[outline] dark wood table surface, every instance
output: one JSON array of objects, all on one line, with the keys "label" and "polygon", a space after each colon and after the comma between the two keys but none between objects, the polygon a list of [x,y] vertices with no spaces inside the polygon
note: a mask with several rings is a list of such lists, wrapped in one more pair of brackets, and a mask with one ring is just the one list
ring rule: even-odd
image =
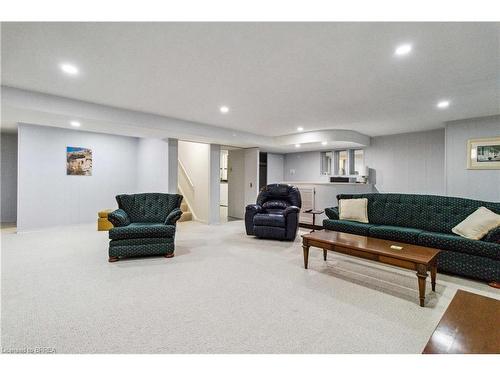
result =
[{"label": "dark wood table surface", "polygon": [[[317,247],[323,249],[324,260],[327,261],[327,250],[333,251],[358,257],[417,271],[420,304],[423,308],[425,301],[425,286],[429,270],[431,274],[431,280],[432,290],[435,291],[437,268],[437,256],[440,250],[431,248],[381,239],[334,231],[322,230],[302,235],[303,241],[304,267],[308,269],[308,263],[309,247]],[[394,245],[402,247],[400,249],[394,249],[390,247]]]},{"label": "dark wood table surface", "polygon": [[461,290],[458,290],[429,340],[423,351],[424,354],[500,354],[500,300],[487,297]]}]

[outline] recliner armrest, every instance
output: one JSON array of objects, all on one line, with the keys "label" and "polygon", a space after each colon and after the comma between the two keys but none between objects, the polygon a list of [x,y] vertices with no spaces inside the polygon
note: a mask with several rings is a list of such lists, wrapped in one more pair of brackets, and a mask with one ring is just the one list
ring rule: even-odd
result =
[{"label": "recliner armrest", "polygon": [[325,208],[325,213],[329,219],[338,220],[339,220],[339,212],[338,207],[328,207],[330,208]]},{"label": "recliner armrest", "polygon": [[178,208],[176,208],[170,212],[166,218],[164,224],[167,225],[176,225],[176,223],[180,218],[182,215],[182,211]]},{"label": "recliner armrest", "polygon": [[121,227],[126,226],[130,224],[130,220],[126,212],[122,209],[118,209],[108,214],[108,220],[112,223],[114,227]]},{"label": "recliner armrest", "polygon": [[251,204],[246,206],[246,211],[252,212],[253,210],[256,213],[262,212],[263,211],[263,207],[257,204]]},{"label": "recliner armrest", "polygon": [[298,213],[300,212],[300,208],[296,206],[288,206],[283,212],[283,214],[285,217],[292,213]]}]

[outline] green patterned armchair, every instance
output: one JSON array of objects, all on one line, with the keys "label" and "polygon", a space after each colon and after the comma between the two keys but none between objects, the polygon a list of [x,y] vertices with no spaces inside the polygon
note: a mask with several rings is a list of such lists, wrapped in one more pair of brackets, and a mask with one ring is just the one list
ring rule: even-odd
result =
[{"label": "green patterned armchair", "polygon": [[438,256],[438,267],[439,271],[450,273],[492,282],[500,282],[500,228],[493,229],[482,240],[472,240],[458,236],[452,232],[452,228],[462,221],[479,207],[483,206],[500,215],[500,203],[445,196],[409,194],[379,193],[369,193],[365,194],[339,194],[336,199],[367,198],[368,202],[368,217],[369,223],[363,223],[339,219],[338,207],[330,207],[325,209],[325,214],[329,217],[323,221],[324,229],[355,234],[436,248],[441,250]]},{"label": "green patterned armchair", "polygon": [[176,194],[154,193],[124,194],[116,196],[117,203],[119,208],[108,215],[108,220],[115,226],[109,230],[109,262],[116,262],[122,257],[144,256],[151,255],[163,255],[168,258],[174,257],[174,242],[177,220],[181,217],[182,213],[180,206],[183,196]]}]

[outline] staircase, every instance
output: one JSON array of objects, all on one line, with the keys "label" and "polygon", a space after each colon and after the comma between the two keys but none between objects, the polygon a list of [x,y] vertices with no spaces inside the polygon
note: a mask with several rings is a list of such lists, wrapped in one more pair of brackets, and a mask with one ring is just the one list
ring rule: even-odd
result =
[{"label": "staircase", "polygon": [[182,212],[182,216],[180,217],[179,222],[187,221],[191,221],[192,219],[192,213],[191,213],[187,204],[183,198],[180,208]]},{"label": "staircase", "polygon": [[194,193],[194,185],[186,170],[184,166],[180,160],[178,160],[179,173],[178,180],[178,193],[184,196],[180,207],[182,212],[183,212],[181,217],[179,220],[180,222],[185,221],[191,221],[195,217],[192,212],[188,203],[189,202],[193,202],[195,196]]}]

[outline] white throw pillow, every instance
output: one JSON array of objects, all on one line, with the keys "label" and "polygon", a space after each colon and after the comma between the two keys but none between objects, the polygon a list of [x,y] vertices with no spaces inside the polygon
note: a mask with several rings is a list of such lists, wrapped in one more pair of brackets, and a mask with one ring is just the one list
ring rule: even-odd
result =
[{"label": "white throw pillow", "polygon": [[364,223],[368,223],[368,217],[367,208],[368,198],[359,198],[355,199],[339,199],[339,219],[344,220],[356,221]]},{"label": "white throw pillow", "polygon": [[484,207],[480,207],[459,224],[452,228],[452,232],[463,237],[474,240],[478,240],[485,236],[489,231],[499,226],[500,226],[500,215],[499,215]]}]

